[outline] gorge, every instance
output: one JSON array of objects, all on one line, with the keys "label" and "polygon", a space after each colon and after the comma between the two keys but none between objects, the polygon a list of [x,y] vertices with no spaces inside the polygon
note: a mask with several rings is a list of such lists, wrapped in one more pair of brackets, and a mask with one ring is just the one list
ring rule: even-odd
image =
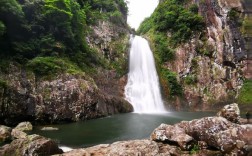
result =
[{"label": "gorge", "polygon": [[[251,0],[161,0],[151,16],[146,18],[137,31],[127,26],[127,16],[128,12],[127,3],[123,0],[0,0],[0,144],[0,155],[24,155],[38,153],[44,150],[53,148],[56,152],[44,155],[59,154],[63,151],[58,149],[58,144],[75,148],[90,147],[86,149],[75,150],[72,152],[86,152],[91,155],[97,151],[101,155],[122,155],[126,152],[130,155],[189,155],[195,152],[199,155],[229,155],[233,154],[242,155],[251,154],[251,122],[240,118],[240,111],[242,117],[252,109],[251,50],[251,32],[252,28],[251,17]],[[17,124],[24,121],[30,121],[36,128],[30,132],[20,132],[14,128]],[[43,128],[56,131],[42,131]],[[218,110],[222,109],[217,115],[213,116]],[[222,106],[231,103],[239,103],[226,106]],[[130,139],[145,139],[135,141]],[[135,34],[131,39],[130,34]]]}]

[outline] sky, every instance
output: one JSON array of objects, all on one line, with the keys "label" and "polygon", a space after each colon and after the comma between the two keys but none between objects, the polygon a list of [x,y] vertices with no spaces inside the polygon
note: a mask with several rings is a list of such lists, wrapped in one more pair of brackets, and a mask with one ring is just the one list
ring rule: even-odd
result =
[{"label": "sky", "polygon": [[127,0],[128,2],[128,6],[129,10],[127,22],[131,27],[137,29],[142,21],[147,17],[149,17],[153,12],[156,7],[157,7],[158,3],[159,0]]}]

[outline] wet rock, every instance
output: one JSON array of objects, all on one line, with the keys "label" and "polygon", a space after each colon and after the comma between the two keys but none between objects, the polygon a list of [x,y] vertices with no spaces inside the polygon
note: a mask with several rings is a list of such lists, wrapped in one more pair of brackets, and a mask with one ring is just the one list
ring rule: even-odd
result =
[{"label": "wet rock", "polygon": [[41,130],[46,131],[56,131],[60,129],[56,127],[44,127],[42,128],[41,129]]},{"label": "wet rock", "polygon": [[215,147],[226,153],[232,154],[233,153],[240,155],[245,155],[247,154],[245,150],[245,145],[252,145],[252,125],[243,125],[241,126],[236,126],[220,132],[215,134],[213,139],[215,142]]},{"label": "wet rock", "polygon": [[219,116],[223,117],[232,122],[236,123],[240,123],[240,110],[238,106],[238,104],[234,103],[232,104],[230,104],[223,107],[217,114],[217,116]]},{"label": "wet rock", "polygon": [[29,122],[22,122],[18,124],[14,129],[21,131],[31,131],[33,128],[32,124]]},{"label": "wet rock", "polygon": [[156,128],[152,134],[151,136],[151,140],[158,141],[177,143],[180,147],[182,150],[188,149],[189,144],[193,139],[193,138],[185,133],[184,129],[181,128],[177,126],[174,126],[162,124],[160,127]]},{"label": "wet rock", "polygon": [[25,139],[27,136],[28,135],[24,132],[17,129],[12,129],[11,133],[12,139]]},{"label": "wet rock", "polygon": [[241,125],[235,124],[222,117],[206,117],[206,118],[191,120],[193,121],[183,121],[174,125],[170,125],[162,124],[157,128],[154,131],[151,135],[151,140],[164,142],[165,143],[177,143],[182,150],[187,150],[191,148],[195,145],[199,146],[200,149],[204,149],[208,148],[213,147],[220,150],[221,152],[226,154],[230,154],[234,153],[240,155],[245,155],[249,152],[244,149],[248,146],[252,144],[252,126],[249,124],[245,125]]},{"label": "wet rock", "polygon": [[60,148],[59,150],[57,143],[54,141],[38,135],[30,135],[25,138],[23,138],[17,139],[11,142],[11,143],[4,146],[0,149],[0,155],[12,155],[29,156],[33,155],[32,156],[46,155],[59,154],[63,152]]},{"label": "wet rock", "polygon": [[[156,142],[148,140],[132,140],[130,141],[124,141],[116,142],[112,144],[104,144],[88,148],[83,149],[73,150],[69,152],[62,154],[62,156],[85,155],[93,155],[97,156],[112,155],[134,156],[138,155],[139,156],[148,156],[159,155],[159,147]],[[168,151],[162,154],[169,156],[170,155]]]},{"label": "wet rock", "polygon": [[8,141],[6,140],[10,140],[11,136],[11,128],[3,125],[0,125],[0,143],[3,142]]},{"label": "wet rock", "polygon": [[[104,144],[82,149],[77,149],[61,154],[57,155],[60,156],[87,156],[91,155],[98,156],[189,156],[193,154],[189,151],[182,151],[179,147],[165,143],[152,141],[148,140],[131,140],[129,141],[122,141],[116,142],[112,144]],[[192,155],[197,156],[210,156],[223,155],[218,151],[214,151],[203,149],[205,150],[197,151]]]}]

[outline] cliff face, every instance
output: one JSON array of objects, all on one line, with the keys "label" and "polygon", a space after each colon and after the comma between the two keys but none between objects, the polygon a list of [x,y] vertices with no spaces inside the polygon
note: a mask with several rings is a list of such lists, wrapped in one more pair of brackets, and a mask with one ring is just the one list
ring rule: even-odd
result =
[{"label": "cliff face", "polygon": [[189,41],[189,43],[183,44],[176,48],[176,59],[174,61],[166,63],[166,68],[176,72],[180,81],[183,82],[184,92],[185,97],[191,109],[198,110],[215,109],[216,107],[229,102],[233,102],[238,97],[239,91],[243,84],[244,76],[247,71],[245,69],[246,65],[245,60],[246,56],[245,45],[245,41],[240,31],[240,20],[242,17],[243,7],[240,0],[207,0],[201,1],[195,0],[197,1],[191,1],[192,4],[198,4],[199,12],[203,17],[206,24],[206,31],[200,34]]},{"label": "cliff face", "polygon": [[107,63],[111,65],[111,69],[105,69],[99,68],[97,74],[93,75],[93,77],[98,87],[105,93],[117,96],[124,97],[124,87],[126,83],[126,78],[128,62],[128,56],[129,42],[128,44],[129,38],[129,34],[130,34],[129,30],[125,27],[120,26],[107,21],[99,21],[97,26],[91,26],[92,31],[87,38],[89,46],[97,50],[99,54],[100,54],[106,59]]},{"label": "cliff face", "polygon": [[[27,63],[17,63],[16,58],[4,61],[0,60],[0,122],[9,125],[14,125],[19,122],[25,120],[33,121],[41,123],[53,123],[69,121],[76,121],[97,118],[107,116],[112,114],[130,112],[134,110],[128,102],[123,99],[123,90],[124,78],[120,79],[126,73],[127,49],[129,30],[126,24],[126,15],[127,9],[123,1],[120,0],[116,1],[106,1],[89,2],[92,7],[88,10],[81,10],[87,3],[73,2],[82,12],[81,16],[85,11],[86,17],[91,22],[85,25],[85,21],[77,21],[82,24],[81,29],[85,28],[89,30],[82,34],[73,35],[68,37],[83,35],[79,38],[84,38],[83,44],[87,42],[87,49],[76,47],[73,54],[69,51],[61,50],[65,48],[67,49],[68,45],[57,42],[57,48],[49,49],[49,53],[41,53],[36,57],[29,60],[31,58],[26,58]],[[38,5],[32,3],[31,7],[36,14],[41,11],[34,6]],[[34,1],[40,4],[37,8],[42,8],[47,1]],[[91,19],[100,14],[109,18]],[[39,43],[40,39],[34,31],[34,37]],[[62,14],[56,12],[55,15],[48,17],[49,19]],[[58,7],[64,7],[58,3],[54,3]],[[24,11],[28,2],[24,2]],[[61,27],[54,30],[61,31]],[[8,36],[8,31],[6,33],[3,37]],[[28,47],[25,43],[19,44]],[[76,12],[72,9],[74,17]],[[50,44],[54,44],[54,40],[52,40]],[[81,18],[77,20],[84,20],[85,18]],[[115,17],[112,13],[117,13]],[[1,14],[1,18],[6,16]],[[61,40],[65,40],[64,35]],[[33,42],[28,44],[33,46]],[[52,24],[54,27],[57,23]],[[67,31],[63,27],[63,31]],[[69,43],[68,39],[65,43]]]}]

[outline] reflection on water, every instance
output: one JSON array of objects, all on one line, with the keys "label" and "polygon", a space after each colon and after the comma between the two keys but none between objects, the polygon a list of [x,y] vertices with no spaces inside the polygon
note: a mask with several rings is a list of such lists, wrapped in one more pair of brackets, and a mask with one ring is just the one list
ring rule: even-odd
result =
[{"label": "reflection on water", "polygon": [[190,120],[207,116],[212,116],[216,113],[210,112],[169,112],[171,113],[159,114],[139,114],[133,113],[116,115],[99,119],[92,120],[60,125],[52,125],[60,129],[57,131],[43,131],[39,130],[43,127],[37,127],[31,132],[38,134],[57,140],[61,145],[72,147],[74,148],[79,147],[86,147],[98,144],[107,143],[111,143],[117,141],[123,140],[138,139],[149,138],[152,131],[162,123],[171,124],[177,123],[183,120]]}]

